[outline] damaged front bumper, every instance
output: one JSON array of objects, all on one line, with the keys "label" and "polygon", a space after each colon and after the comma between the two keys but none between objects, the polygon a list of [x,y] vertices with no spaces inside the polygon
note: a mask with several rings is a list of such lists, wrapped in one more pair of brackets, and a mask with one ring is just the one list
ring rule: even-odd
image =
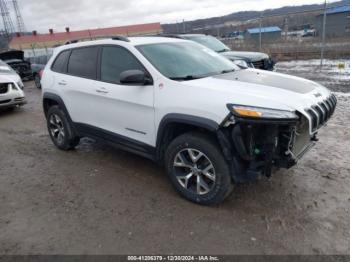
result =
[{"label": "damaged front bumper", "polygon": [[310,125],[308,120],[303,114],[298,114],[298,119],[292,119],[270,120],[242,118],[230,114],[222,125],[218,132],[218,138],[225,156],[231,164],[234,182],[240,183],[253,180],[260,176],[270,177],[274,168],[290,168],[296,164],[315,144],[317,133],[310,135]]}]

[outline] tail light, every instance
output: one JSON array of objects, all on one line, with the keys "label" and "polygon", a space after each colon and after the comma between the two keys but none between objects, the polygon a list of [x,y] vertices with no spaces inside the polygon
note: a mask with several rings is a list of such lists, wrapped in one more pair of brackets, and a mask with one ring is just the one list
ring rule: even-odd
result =
[{"label": "tail light", "polygon": [[44,71],[43,69],[39,71],[40,80],[41,79],[42,79]]}]

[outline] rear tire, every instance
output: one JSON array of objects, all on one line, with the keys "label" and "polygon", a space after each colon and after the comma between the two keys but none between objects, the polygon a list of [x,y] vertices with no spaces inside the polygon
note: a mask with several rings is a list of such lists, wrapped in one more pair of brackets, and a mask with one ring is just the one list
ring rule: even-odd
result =
[{"label": "rear tire", "polygon": [[221,203],[232,191],[233,185],[230,173],[230,168],[223,155],[220,148],[215,140],[210,136],[199,133],[191,132],[180,136],[170,143],[165,154],[165,164],[168,176],[176,190],[186,199],[193,202],[204,205],[211,205]]},{"label": "rear tire", "polygon": [[35,86],[39,89],[41,89],[41,80],[39,74],[35,74],[34,76],[34,80]]},{"label": "rear tire", "polygon": [[70,124],[66,115],[62,109],[58,106],[53,106],[49,108],[47,115],[47,125],[48,129],[51,139],[57,148],[65,151],[74,149],[79,143],[80,139],[74,132],[73,128]]}]

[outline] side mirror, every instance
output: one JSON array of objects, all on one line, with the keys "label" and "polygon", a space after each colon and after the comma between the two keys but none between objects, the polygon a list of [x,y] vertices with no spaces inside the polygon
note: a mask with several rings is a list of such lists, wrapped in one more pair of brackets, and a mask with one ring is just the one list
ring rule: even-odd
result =
[{"label": "side mirror", "polygon": [[120,75],[120,83],[125,84],[146,85],[152,83],[152,80],[144,74],[146,73],[140,70],[128,70],[123,72]]}]

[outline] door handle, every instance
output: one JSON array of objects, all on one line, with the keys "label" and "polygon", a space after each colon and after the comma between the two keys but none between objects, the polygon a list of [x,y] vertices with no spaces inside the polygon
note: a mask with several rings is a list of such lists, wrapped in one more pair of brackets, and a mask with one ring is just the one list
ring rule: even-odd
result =
[{"label": "door handle", "polygon": [[64,86],[67,85],[67,82],[63,80],[59,82],[58,81],[58,85]]},{"label": "door handle", "polygon": [[102,88],[97,89],[96,92],[98,93],[105,94],[109,93],[109,91],[102,87]]}]

